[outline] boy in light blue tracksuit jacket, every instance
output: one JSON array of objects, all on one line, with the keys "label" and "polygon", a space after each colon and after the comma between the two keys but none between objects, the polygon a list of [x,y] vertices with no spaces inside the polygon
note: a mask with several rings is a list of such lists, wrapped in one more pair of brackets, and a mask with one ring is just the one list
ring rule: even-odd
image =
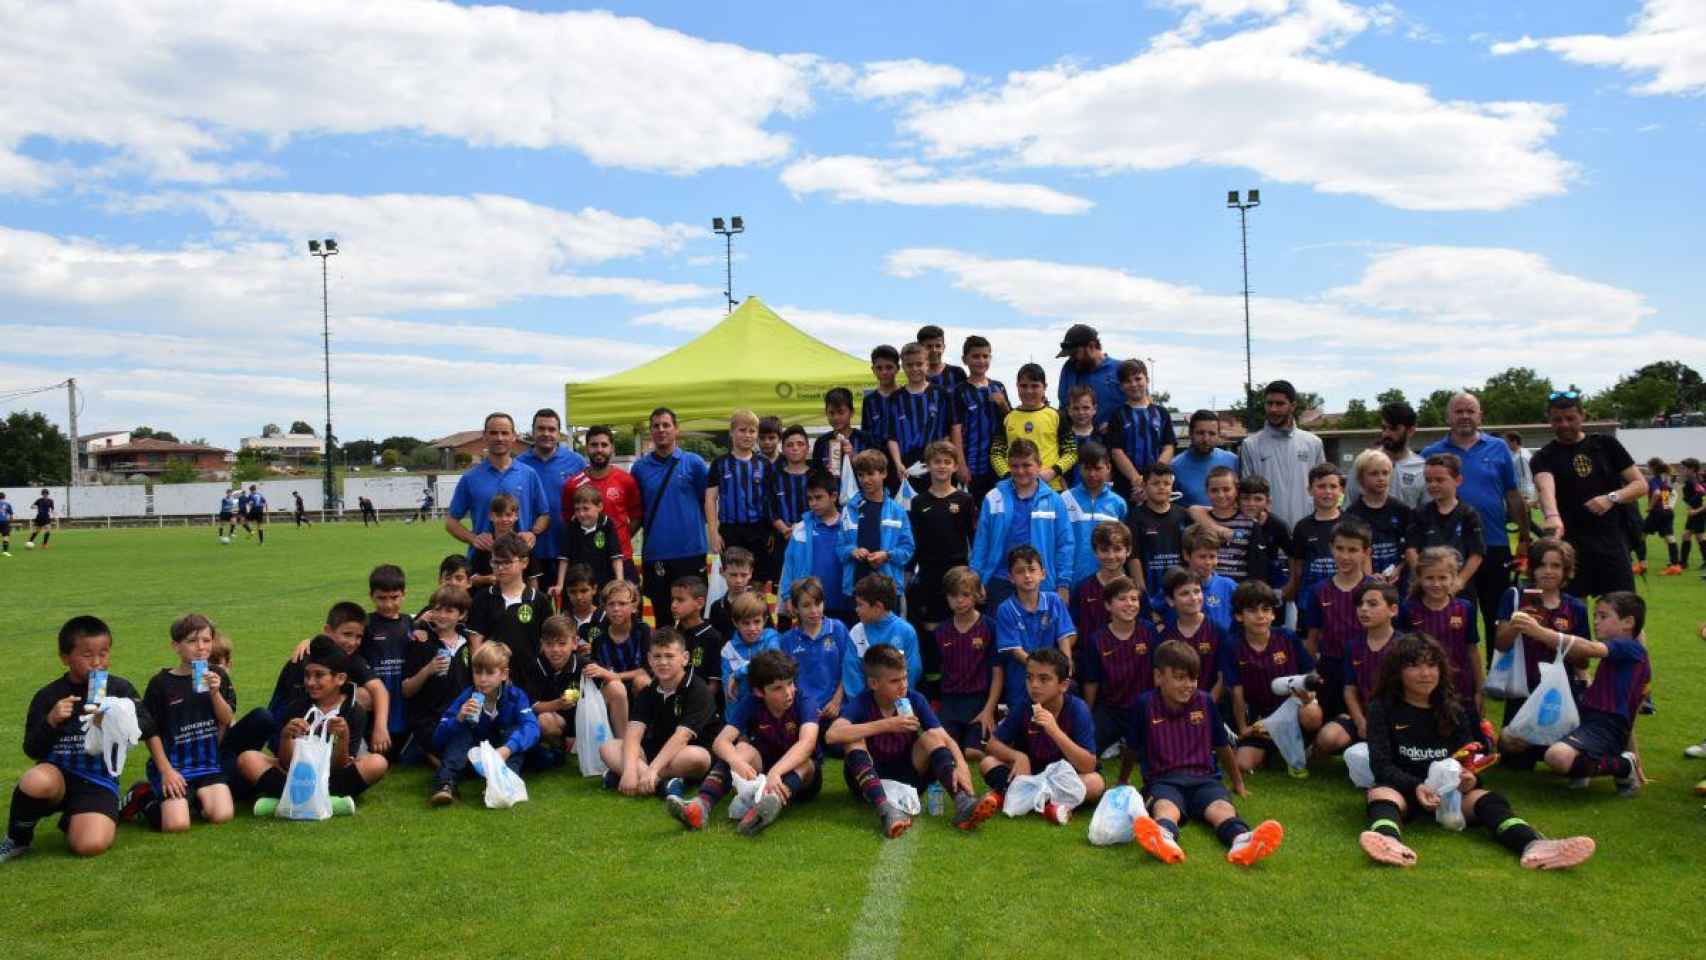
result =
[{"label": "boy in light blue tracksuit jacket", "polygon": [[1063,497],[1070,520],[1075,548],[1072,579],[1068,582],[1074,584],[1097,570],[1099,566],[1092,543],[1092,533],[1096,525],[1103,522],[1124,522],[1128,508],[1126,500],[1114,491],[1109,484],[1112,468],[1105,448],[1092,441],[1079,449],[1078,464],[1080,479]]},{"label": "boy in light blue tracksuit jacket", "polygon": [[[837,555],[843,566],[841,580],[843,592],[852,597],[856,583],[869,573],[879,573],[891,579],[898,590],[905,584],[905,570],[913,556],[915,547],[907,508],[886,494],[887,461],[881,452],[869,449],[855,456],[853,464],[860,489],[848,502],[842,516]],[[872,554],[879,556],[879,562],[869,562]]]},{"label": "boy in light blue tracksuit jacket", "polygon": [[909,689],[915,689],[922,675],[922,661],[917,634],[914,628],[893,611],[898,604],[898,592],[895,582],[882,575],[868,574],[859,582],[855,593],[859,622],[850,630],[842,664],[842,682],[845,702],[849,702],[866,689],[863,661],[864,654],[872,646],[888,645],[899,649],[906,657]]},{"label": "boy in light blue tracksuit jacket", "polygon": [[[995,610],[1013,593],[1006,557],[1015,546],[1030,545],[1043,557],[1044,575],[1041,589],[1057,591],[1065,601],[1074,582],[1076,544],[1064,499],[1037,479],[1041,462],[1035,443],[1021,438],[1008,446],[1009,477],[999,482],[985,497],[980,513],[969,562],[985,584],[988,609]],[[1022,525],[1014,525],[1014,518],[1024,518]]]},{"label": "boy in light blue tracksuit jacket", "polygon": [[818,578],[823,590],[824,616],[841,622],[850,627],[855,621],[852,595],[844,587],[845,564],[838,554],[841,531],[841,511],[837,502],[838,491],[835,479],[823,471],[814,471],[806,481],[808,512],[791,530],[785,552],[782,571],[778,586],[778,597],[791,598],[793,584],[808,577]]}]

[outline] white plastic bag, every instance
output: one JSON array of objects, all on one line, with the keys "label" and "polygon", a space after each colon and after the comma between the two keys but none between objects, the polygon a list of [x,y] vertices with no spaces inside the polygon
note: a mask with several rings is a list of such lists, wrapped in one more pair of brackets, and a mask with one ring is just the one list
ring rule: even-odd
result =
[{"label": "white plastic bag", "polygon": [[732,798],[728,810],[730,820],[737,820],[744,816],[758,801],[767,779],[761,774],[749,781],[730,770],[732,788],[730,792]]},{"label": "white plastic bag", "polygon": [[[105,697],[87,721],[84,743],[85,753],[101,756],[109,773],[116,779],[122,773],[128,749],[141,741],[141,733],[137,719],[135,702],[125,697]],[[95,717],[102,718],[98,726],[94,721]]]},{"label": "white plastic bag", "polygon": [[722,560],[720,555],[714,555],[711,561],[709,577],[707,583],[707,592],[701,616],[708,618],[713,605],[727,594],[727,584],[722,572]]},{"label": "white plastic bag", "polygon": [[610,725],[606,703],[598,684],[591,678],[583,675],[580,689],[581,695],[576,707],[575,727],[576,731],[576,759],[583,777],[601,777],[608,769],[599,752],[599,746],[611,737]]},{"label": "white plastic bag", "polygon": [[908,783],[886,780],[880,780],[887,802],[909,816],[918,816],[923,809],[917,789]]},{"label": "white plastic bag", "polygon": [[1461,765],[1456,759],[1446,758],[1431,763],[1424,785],[1440,796],[1440,803],[1435,812],[1436,821],[1448,829],[1461,832],[1465,827],[1466,823],[1462,810],[1462,798],[1460,788],[1462,770]]},{"label": "white plastic bag", "polygon": [[276,818],[305,821],[328,820],[332,815],[329,791],[329,776],[332,751],[332,737],[327,727],[330,720],[338,712],[325,713],[312,706],[304,718],[309,725],[306,735],[295,738],[291,764],[287,773],[286,784],[275,812]]},{"label": "white plastic bag", "polygon": [[1089,843],[1098,846],[1108,846],[1132,842],[1134,838],[1133,827],[1136,817],[1144,814],[1144,806],[1140,795],[1136,789],[1129,785],[1121,785],[1107,791],[1100,801],[1091,818],[1088,831]]},{"label": "white plastic bag", "polygon": [[1569,686],[1569,673],[1565,658],[1573,641],[1567,640],[1558,650],[1554,660],[1539,664],[1540,681],[1507,726],[1505,732],[1531,745],[1544,746],[1556,742],[1576,728],[1580,724],[1579,713]]},{"label": "white plastic bag", "polygon": [[859,490],[857,480],[849,459],[843,462],[840,482],[839,501],[840,505],[845,506]]},{"label": "white plastic bag", "polygon": [[1307,754],[1299,716],[1301,704],[1297,697],[1288,696],[1282,704],[1269,715],[1260,721],[1261,728],[1275,743],[1287,765],[1293,772],[1306,768]]},{"label": "white plastic bag", "polygon": [[1375,787],[1375,780],[1370,763],[1368,745],[1365,741],[1353,745],[1344,752],[1343,756],[1350,780],[1357,788],[1366,790]]},{"label": "white plastic bag", "polygon": [[[1496,651],[1487,671],[1483,686],[1483,692],[1486,696],[1497,699],[1522,699],[1529,695],[1526,666],[1525,643],[1524,637],[1518,634],[1509,650]],[[1513,587],[1510,592],[1521,596]],[[1521,609],[1514,604],[1512,609]]]},{"label": "white plastic bag", "polygon": [[505,809],[528,800],[527,788],[521,777],[506,764],[489,741],[482,740],[477,746],[470,748],[468,755],[470,760],[485,776],[484,802],[487,808]]},{"label": "white plastic bag", "polygon": [[1062,759],[1051,763],[1039,774],[1014,777],[1010,782],[1004,799],[1003,812],[1010,817],[1017,817],[1034,812],[1040,813],[1049,802],[1072,809],[1084,802],[1087,791],[1082,779],[1070,763]]}]

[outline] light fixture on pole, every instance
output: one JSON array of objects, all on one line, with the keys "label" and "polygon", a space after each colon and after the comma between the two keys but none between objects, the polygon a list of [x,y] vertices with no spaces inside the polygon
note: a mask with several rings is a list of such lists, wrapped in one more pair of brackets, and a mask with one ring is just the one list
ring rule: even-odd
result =
[{"label": "light fixture on pole", "polygon": [[322,260],[323,353],[324,363],[326,420],[325,424],[323,466],[323,510],[328,511],[334,510],[336,500],[333,473],[333,441],[331,405],[329,354],[329,282],[328,259],[340,252],[336,239],[327,237],[323,240],[308,240],[309,253]]},{"label": "light fixture on pole", "polygon": [[724,218],[716,217],[712,219],[713,232],[724,237],[726,242],[726,281],[725,296],[728,312],[732,314],[737,302],[732,294],[732,236],[744,232],[744,225],[742,216],[733,216],[726,227]]},{"label": "light fixture on pole", "polygon": [[1238,210],[1240,214],[1241,246],[1243,269],[1244,328],[1245,336],[1246,374],[1244,395],[1246,400],[1245,423],[1246,429],[1253,429],[1258,420],[1253,388],[1251,349],[1250,295],[1249,284],[1247,230],[1247,212],[1260,205],[1260,191],[1255,189],[1246,190],[1242,202],[1238,190],[1228,190],[1227,195],[1227,206]]}]

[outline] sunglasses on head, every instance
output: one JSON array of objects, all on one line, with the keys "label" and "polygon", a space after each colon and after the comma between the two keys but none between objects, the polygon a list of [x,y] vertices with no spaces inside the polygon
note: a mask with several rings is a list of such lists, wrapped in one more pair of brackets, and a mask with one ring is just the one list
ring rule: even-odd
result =
[{"label": "sunglasses on head", "polygon": [[1548,401],[1567,400],[1578,400],[1582,394],[1577,390],[1571,389],[1569,390],[1555,391],[1549,394]]}]

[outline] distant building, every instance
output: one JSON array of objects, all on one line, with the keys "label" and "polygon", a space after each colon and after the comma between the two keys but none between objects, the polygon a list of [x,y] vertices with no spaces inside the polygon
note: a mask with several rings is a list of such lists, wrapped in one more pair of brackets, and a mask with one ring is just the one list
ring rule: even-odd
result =
[{"label": "distant building", "polygon": [[94,447],[90,452],[96,472],[122,478],[140,474],[151,478],[163,473],[173,463],[187,462],[199,472],[218,480],[226,473],[228,450],[215,447],[145,438],[107,447]]},{"label": "distant building", "polygon": [[240,442],[242,450],[254,450],[268,460],[293,468],[301,468],[311,461],[317,464],[324,451],[324,441],[314,434],[293,434],[245,437]]},{"label": "distant building", "polygon": [[80,473],[96,469],[91,456],[92,451],[105,449],[130,443],[131,435],[130,431],[103,431],[78,437],[78,466]]},{"label": "distant building", "polygon": [[[459,469],[483,458],[487,453],[483,430],[459,431],[429,442],[440,454],[440,467],[446,469]],[[518,436],[512,445],[513,454],[520,455],[532,445],[530,437]]]}]

